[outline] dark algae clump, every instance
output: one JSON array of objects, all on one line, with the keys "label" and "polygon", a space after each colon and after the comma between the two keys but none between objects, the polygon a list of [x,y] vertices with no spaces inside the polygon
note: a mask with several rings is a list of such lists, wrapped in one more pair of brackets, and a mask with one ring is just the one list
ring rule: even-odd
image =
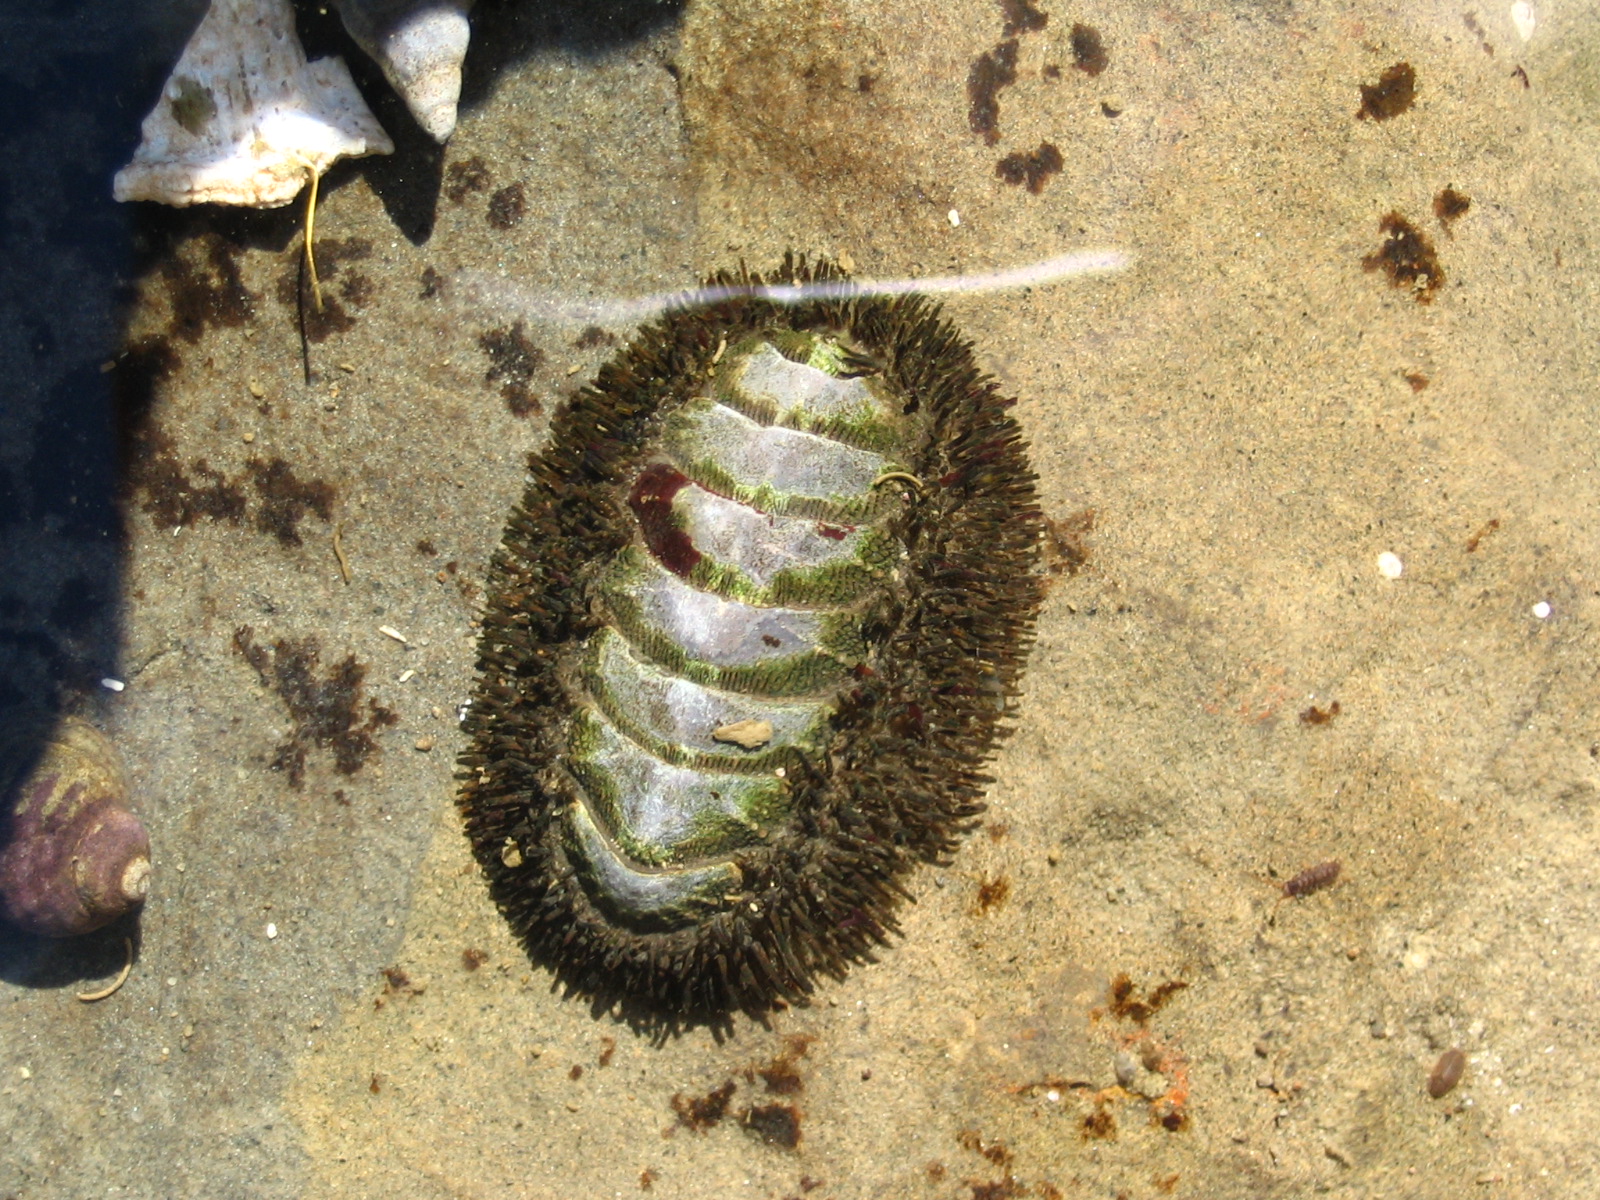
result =
[{"label": "dark algae clump", "polygon": [[1384,70],[1377,83],[1360,85],[1361,103],[1356,115],[1362,120],[1386,121],[1406,112],[1412,107],[1415,97],[1416,78],[1414,70],[1408,62],[1399,62]]},{"label": "dark algae clump", "polygon": [[318,679],[321,650],[316,638],[279,639],[269,647],[256,643],[252,626],[237,628],[232,643],[261,679],[284,703],[294,724],[289,737],[276,750],[271,767],[287,772],[291,788],[299,789],[304,781],[307,758],[313,747],[332,750],[337,771],[348,776],[356,773],[378,748],[373,735],[383,727],[398,722],[394,712],[369,700],[364,723],[361,710],[362,688],[367,668],[357,663],[353,653],[332,667],[325,678]]},{"label": "dark algae clump", "polygon": [[1409,290],[1418,303],[1430,303],[1445,280],[1445,275],[1432,242],[1398,212],[1391,212],[1380,220],[1380,230],[1387,237],[1380,249],[1363,259],[1363,268],[1369,272],[1381,270],[1390,278],[1392,286]]},{"label": "dark algae clump", "polygon": [[1064,166],[1064,159],[1058,147],[1045,141],[1032,153],[1015,152],[1004,157],[997,164],[996,175],[1010,185],[1024,185],[1031,194],[1039,194],[1050,176],[1061,172]]}]

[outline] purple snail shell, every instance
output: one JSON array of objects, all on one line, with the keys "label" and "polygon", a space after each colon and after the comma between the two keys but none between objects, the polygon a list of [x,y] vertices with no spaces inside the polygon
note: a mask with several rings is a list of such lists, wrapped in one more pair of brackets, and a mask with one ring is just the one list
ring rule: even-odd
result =
[{"label": "purple snail shell", "polygon": [[148,891],[151,867],[148,833],[127,806],[131,786],[119,754],[99,730],[77,718],[66,718],[56,729],[33,771],[6,797],[0,820],[0,914],[17,927],[42,936],[67,937],[94,931],[141,905]]}]

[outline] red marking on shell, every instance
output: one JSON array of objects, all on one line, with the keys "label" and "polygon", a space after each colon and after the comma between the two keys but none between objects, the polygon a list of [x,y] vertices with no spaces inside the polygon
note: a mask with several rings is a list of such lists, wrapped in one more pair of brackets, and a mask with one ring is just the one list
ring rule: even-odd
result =
[{"label": "red marking on shell", "polygon": [[682,473],[666,463],[653,463],[642,471],[629,497],[629,504],[636,516],[650,552],[667,569],[680,577],[687,577],[702,557],[687,533],[674,523],[672,511],[675,495],[691,481]]}]

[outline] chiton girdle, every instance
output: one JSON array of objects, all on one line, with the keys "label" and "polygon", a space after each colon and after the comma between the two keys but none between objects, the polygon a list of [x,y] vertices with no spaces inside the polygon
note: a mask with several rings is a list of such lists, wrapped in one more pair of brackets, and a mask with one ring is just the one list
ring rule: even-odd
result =
[{"label": "chiton girdle", "polygon": [[649,326],[558,412],[491,567],[459,799],[468,835],[499,907],[529,952],[572,991],[651,1023],[715,1020],[802,998],[889,940],[914,867],[945,860],[983,806],[984,765],[1005,733],[1040,599],[1039,556],[1043,524],[1023,436],[996,384],[978,369],[969,345],[926,297],[853,294],[837,266],[788,258],[774,281],[836,285],[793,305],[764,296],[759,275],[722,273],[707,282],[732,297],[680,309]]}]

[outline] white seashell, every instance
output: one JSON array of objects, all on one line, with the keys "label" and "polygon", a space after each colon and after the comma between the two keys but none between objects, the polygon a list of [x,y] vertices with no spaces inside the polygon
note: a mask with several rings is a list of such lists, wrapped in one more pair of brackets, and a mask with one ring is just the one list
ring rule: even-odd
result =
[{"label": "white seashell", "polygon": [[1531,38],[1537,25],[1537,16],[1532,4],[1524,0],[1517,0],[1510,6],[1510,16],[1513,24],[1519,36],[1524,43],[1528,42]]},{"label": "white seashell", "polygon": [[446,142],[455,129],[461,81],[461,70],[469,39],[468,11],[472,0],[337,0],[341,17],[352,38],[376,62],[422,128],[438,143]]},{"label": "white seashell", "polygon": [[113,191],[117,201],[150,200],[180,206],[204,202],[274,208],[290,202],[307,182],[311,170],[320,175],[340,157],[392,152],[394,145],[365,104],[341,58],[325,58],[309,64],[296,37],[289,0],[215,0],[191,38],[155,106],[142,125],[143,139],[131,162],[116,174]]}]

